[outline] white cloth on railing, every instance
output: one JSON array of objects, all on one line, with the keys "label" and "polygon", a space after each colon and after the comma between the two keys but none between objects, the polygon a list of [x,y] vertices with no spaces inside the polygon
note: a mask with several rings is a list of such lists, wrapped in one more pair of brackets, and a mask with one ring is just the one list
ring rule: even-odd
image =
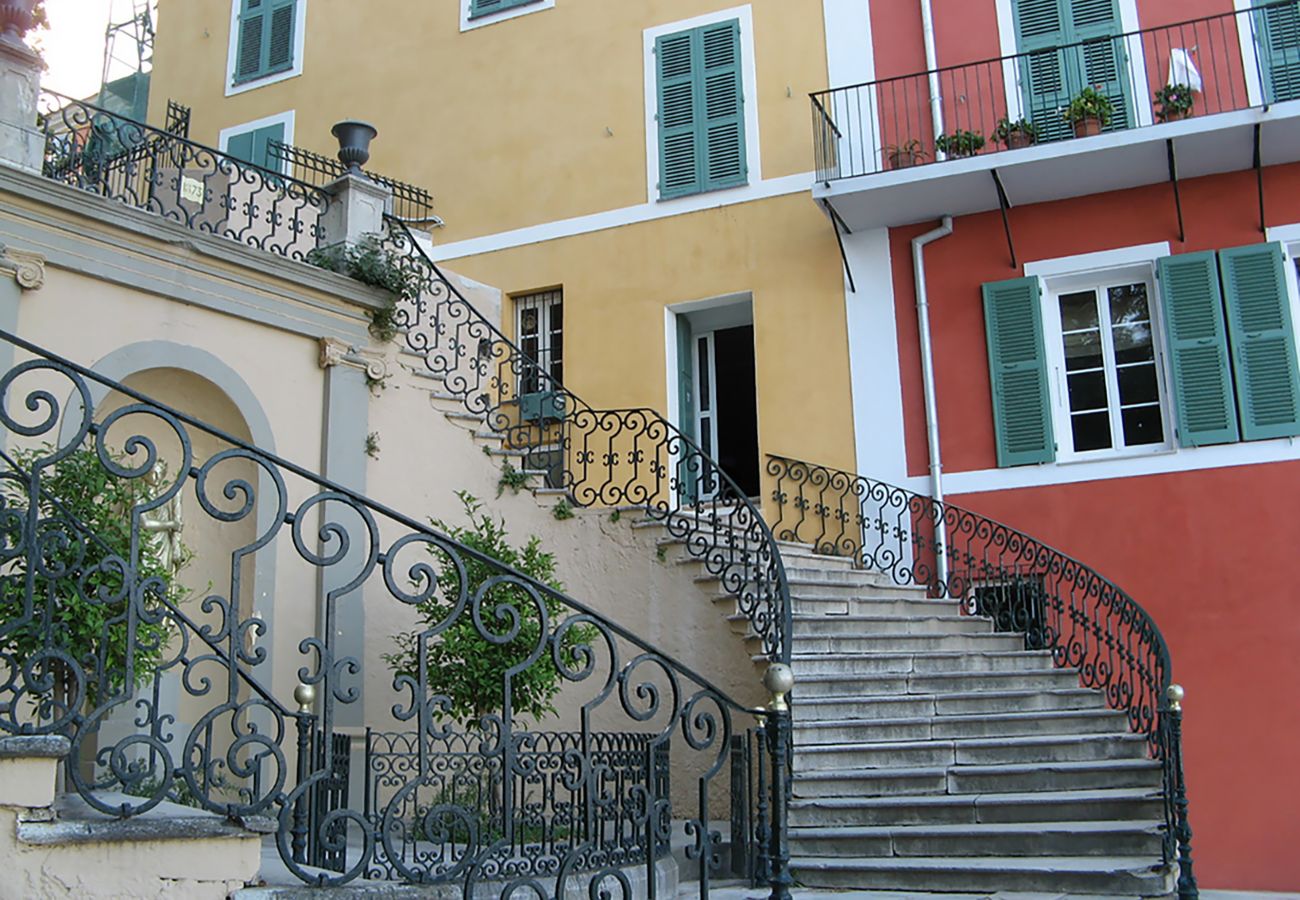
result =
[{"label": "white cloth on railing", "polygon": [[1203,88],[1202,78],[1191,56],[1191,51],[1180,48],[1174,48],[1170,50],[1169,71],[1167,84],[1171,86],[1182,84],[1190,87],[1193,92],[1201,92]]}]

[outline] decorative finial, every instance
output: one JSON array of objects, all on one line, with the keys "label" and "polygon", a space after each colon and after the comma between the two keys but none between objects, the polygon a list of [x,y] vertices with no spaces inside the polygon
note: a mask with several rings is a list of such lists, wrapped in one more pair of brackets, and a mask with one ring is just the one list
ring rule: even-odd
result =
[{"label": "decorative finial", "polygon": [[338,140],[340,147],[337,155],[339,160],[347,166],[349,174],[362,175],[362,167],[370,158],[369,145],[378,133],[376,128],[368,123],[356,120],[345,120],[334,125],[330,133]]},{"label": "decorative finial", "polygon": [[1169,701],[1169,709],[1176,712],[1182,710],[1182,702],[1185,696],[1185,690],[1180,684],[1171,684],[1166,691],[1166,695]]},{"label": "decorative finial", "polygon": [[0,5],[0,39],[12,45],[25,46],[24,39],[26,33],[32,26],[34,22],[34,10],[37,0],[3,0]]},{"label": "decorative finial", "polygon": [[766,689],[772,694],[771,709],[775,711],[787,711],[788,707],[785,698],[794,686],[794,675],[792,669],[787,665],[779,663],[770,664],[763,678],[763,683]]},{"label": "decorative finial", "polygon": [[316,691],[314,686],[301,683],[295,688],[294,695],[294,699],[299,704],[299,713],[310,714],[316,697]]}]

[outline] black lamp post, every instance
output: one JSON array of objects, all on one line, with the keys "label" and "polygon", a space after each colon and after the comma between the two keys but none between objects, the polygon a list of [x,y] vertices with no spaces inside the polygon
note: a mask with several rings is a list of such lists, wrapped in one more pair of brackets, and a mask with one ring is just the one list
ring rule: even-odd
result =
[{"label": "black lamp post", "polygon": [[377,129],[365,122],[354,120],[347,120],[335,124],[331,130],[332,135],[338,140],[340,147],[337,155],[339,160],[347,166],[349,174],[362,175],[362,167],[370,158],[369,145],[377,135]]}]

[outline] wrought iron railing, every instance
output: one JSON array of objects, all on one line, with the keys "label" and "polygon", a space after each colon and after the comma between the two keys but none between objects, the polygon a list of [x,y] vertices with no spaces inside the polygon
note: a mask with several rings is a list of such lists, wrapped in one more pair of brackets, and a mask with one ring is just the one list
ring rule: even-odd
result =
[{"label": "wrought iron railing", "polygon": [[926,586],[931,597],[953,599],[971,613],[991,616],[997,630],[1024,633],[1027,649],[1049,649],[1057,666],[1077,668],[1083,686],[1102,690],[1110,707],[1125,713],[1132,729],[1146,737],[1151,754],[1164,763],[1167,822],[1165,853],[1168,861],[1185,855],[1185,876],[1191,878],[1190,844],[1175,840],[1186,826],[1186,805],[1178,737],[1170,711],[1171,662],[1167,644],[1151,616],[1123,590],[1090,567],[1017,530],[970,511],[862,475],[770,454],[765,471],[775,479],[773,499],[780,514],[772,529],[779,539],[811,544],[818,553],[851,557],[859,568],[888,575],[896,584]]},{"label": "wrought iron railing", "polygon": [[[732,593],[769,659],[788,661],[791,611],[783,564],[777,544],[758,507],[710,455],[660,413],[650,408],[596,409],[578,398],[478,311],[443,274],[404,224],[389,216],[382,245],[418,289],[418,297],[398,302],[395,317],[409,349],[421,355],[428,370],[439,378],[446,394],[460,401],[467,411],[483,416],[487,427],[504,436],[508,447],[521,451],[523,468],[547,472],[551,485],[565,489],[574,503],[582,507],[632,505],[645,508]],[[521,383],[534,390],[520,394]]]},{"label": "wrought iron railing", "polygon": [[[345,174],[347,167],[336,159],[299,147],[279,141],[271,140],[268,144],[268,156],[282,162],[293,177],[301,181],[319,186],[323,186]],[[366,177],[389,188],[393,195],[393,215],[406,222],[414,224],[441,223],[433,210],[433,198],[428,190],[372,172],[365,171]]]},{"label": "wrought iron railing", "polygon": [[189,140],[180,130],[188,131],[188,111],[169,109],[168,129],[160,129],[50,91],[43,91],[40,123],[46,135],[43,173],[46,177],[130,206],[152,212],[194,230],[227,238],[286,257],[301,259],[324,242],[320,219],[330,204],[328,195],[315,185],[248,163]]},{"label": "wrought iron railing", "polygon": [[[812,93],[811,100],[817,181],[831,181],[1076,137],[1076,128],[1068,116],[1072,102],[1087,88],[1094,88],[1109,101],[1110,113],[1101,131],[1117,131],[1300,98],[1300,80],[1294,73],[1295,42],[1300,15],[1298,0],[1285,1],[1102,37]],[[935,134],[935,108],[941,114],[943,134]],[[1199,91],[1164,89],[1181,85],[1191,88],[1199,75]],[[1084,123],[1078,133],[1098,133]]]},{"label": "wrought iron railing", "polygon": [[[277,854],[292,873],[312,885],[391,877],[424,884],[457,883],[467,896],[525,890],[542,897],[567,897],[574,886],[630,894],[634,869],[643,870],[651,896],[670,821],[683,822],[702,887],[720,868],[711,821],[727,818],[725,775],[732,737],[757,721],[784,739],[772,740],[768,848],[774,896],[789,896],[784,804],[790,724],[788,712],[750,709],[593,609],[410,518],[12,335],[0,332],[19,360],[0,381],[0,732],[68,735],[67,785],[95,809],[125,819],[171,800],[234,818],[273,816]],[[569,804],[531,805],[542,792],[501,790],[482,800],[445,790],[448,753],[464,753],[527,784],[547,738],[531,718],[513,713],[526,683],[544,675],[561,687],[552,701],[575,732],[558,757]],[[418,636],[415,671],[394,675],[389,697],[344,648],[340,615],[356,607],[407,616]],[[383,791],[349,802],[338,780],[343,716],[385,729],[406,728],[421,736],[407,765],[389,771]],[[454,631],[506,656],[486,694],[496,705],[474,707],[471,725],[458,732],[452,722],[465,720],[424,654]],[[663,777],[641,781],[622,798],[620,852],[608,853],[599,830],[613,745],[601,735],[634,733],[653,772],[669,767],[684,789],[671,795]],[[165,551],[156,545],[181,518],[203,544]],[[189,555],[207,583],[201,597],[184,598],[181,564]],[[298,654],[297,688],[283,682],[293,663],[271,659],[273,651]],[[318,616],[313,618],[283,606],[305,594]],[[275,563],[273,586],[253,593],[260,571]],[[584,827],[562,842],[556,830],[580,817]],[[271,633],[276,606],[283,636]],[[96,397],[117,398],[96,411]]]}]

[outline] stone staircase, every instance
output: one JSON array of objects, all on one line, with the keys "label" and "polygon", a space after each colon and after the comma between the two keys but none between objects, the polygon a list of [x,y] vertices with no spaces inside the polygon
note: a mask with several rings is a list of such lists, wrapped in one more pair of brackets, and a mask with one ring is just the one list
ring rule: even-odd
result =
[{"label": "stone staircase", "polygon": [[1163,807],[1160,764],[1149,758],[1144,737],[1130,733],[1125,716],[1108,708],[1100,691],[1081,688],[1077,670],[1055,668],[1047,651],[1026,651],[1021,635],[993,633],[991,621],[961,613],[956,603],[927,599],[923,588],[896,587],[877,575],[852,569],[850,561],[804,552],[784,554],[794,603],[794,797],[790,812],[792,864],[797,882],[807,886],[903,892],[910,896],[947,892],[1051,892],[1051,896],[1164,897],[1172,892],[1173,878],[1162,862]]}]

